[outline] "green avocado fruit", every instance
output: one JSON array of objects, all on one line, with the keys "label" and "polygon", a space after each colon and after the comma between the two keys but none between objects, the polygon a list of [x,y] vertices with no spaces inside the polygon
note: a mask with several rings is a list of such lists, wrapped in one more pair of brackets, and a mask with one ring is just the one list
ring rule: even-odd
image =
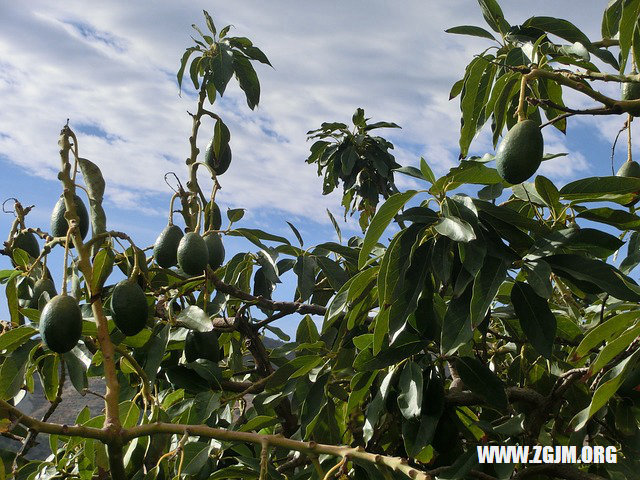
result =
[{"label": "green avocado fruit", "polygon": [[75,298],[62,294],[53,297],[45,306],[42,311],[40,319],[39,328],[43,343],[51,350],[60,354],[65,353],[73,349],[81,338],[82,332],[82,314],[79,306]]},{"label": "green avocado fruit", "polygon": [[272,284],[268,280],[266,276],[262,267],[261,267],[256,270],[254,277],[254,283],[253,296],[260,296],[266,299],[271,299],[273,288]]},{"label": "green avocado fruit", "polygon": [[216,158],[214,150],[214,139],[213,137],[207,145],[205,152],[205,163],[211,167],[215,172],[217,176],[224,174],[230,166],[232,155],[228,142],[220,153],[220,158]]},{"label": "green avocado fruit", "polygon": [[[621,100],[636,100],[640,99],[640,82],[625,82],[621,84]],[[633,116],[640,116],[640,107],[638,107],[629,112]],[[635,70],[632,74],[636,74]]]},{"label": "green avocado fruit", "polygon": [[209,233],[203,237],[207,246],[209,259],[209,264],[212,269],[215,270],[220,267],[224,263],[225,255],[225,251],[223,243],[220,235],[216,233]]},{"label": "green avocado fruit", "polygon": [[177,255],[178,266],[186,275],[193,276],[202,275],[207,266],[209,261],[208,247],[204,239],[198,234],[194,232],[189,232],[181,239],[178,246]]},{"label": "green avocado fruit", "polygon": [[214,202],[212,202],[209,217],[209,221],[210,223],[208,228],[214,230],[220,230],[222,225],[222,218],[221,211],[218,205]]},{"label": "green avocado fruit", "polygon": [[532,176],[538,169],[542,160],[544,147],[543,137],[539,127],[533,120],[525,120],[520,122],[513,127],[506,133],[496,152],[496,167],[499,174],[505,181],[511,184],[518,184],[523,182]]},{"label": "green avocado fruit", "polygon": [[[635,161],[628,161],[623,163],[619,170],[617,171],[616,176],[625,177],[640,178],[640,164]],[[630,202],[623,205],[628,207],[633,205],[637,203],[640,199],[640,192],[636,192],[636,198]]]},{"label": "green avocado fruit", "polygon": [[125,279],[114,286],[111,302],[112,317],[116,325],[121,332],[128,336],[133,336],[140,332],[146,325],[148,313],[148,305],[146,297],[143,290],[136,281],[129,279]]},{"label": "green avocado fruit", "polygon": [[217,363],[219,360],[219,350],[218,337],[215,331],[203,332],[191,330],[187,333],[185,341],[185,359],[190,363],[199,359],[209,360]]},{"label": "green avocado fruit", "polygon": [[[66,212],[66,207],[64,199],[62,195],[54,207],[51,215],[50,234],[55,237],[62,237],[67,235],[68,223],[64,216]],[[74,200],[77,214],[79,218],[79,232],[83,240],[85,238],[89,230],[90,221],[88,212],[84,203],[79,196],[75,195]]]},{"label": "green avocado fruit", "polygon": [[19,248],[25,251],[29,255],[33,258],[37,258],[39,256],[40,252],[38,241],[35,234],[30,232],[23,232],[16,235],[13,240],[13,248]]},{"label": "green avocado fruit", "polygon": [[175,225],[167,225],[157,238],[153,250],[154,257],[158,265],[164,268],[169,268],[177,264],[177,250],[180,242],[184,235],[181,228]]},{"label": "green avocado fruit", "polygon": [[35,282],[33,289],[33,294],[28,304],[28,308],[38,309],[39,300],[41,296],[44,292],[48,293],[50,299],[54,298],[57,294],[54,282],[48,278],[43,278]]}]

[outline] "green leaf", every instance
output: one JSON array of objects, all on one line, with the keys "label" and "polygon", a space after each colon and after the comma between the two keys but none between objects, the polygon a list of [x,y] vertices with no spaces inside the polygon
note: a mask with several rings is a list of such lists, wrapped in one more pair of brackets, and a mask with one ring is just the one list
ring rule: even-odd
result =
[{"label": "green leaf", "polygon": [[634,283],[631,279],[614,267],[604,262],[579,255],[567,254],[559,254],[544,258],[551,266],[554,272],[558,275],[585,282],[592,284],[600,289],[621,300],[640,301],[640,287]]},{"label": "green leaf", "polygon": [[640,316],[640,310],[633,310],[635,311],[626,312],[616,315],[608,319],[588,332],[573,352],[571,356],[571,360],[578,360],[590,353],[591,350],[603,343],[607,343],[618,336],[622,332],[635,323]]},{"label": "green leaf", "polygon": [[17,293],[17,288],[16,284],[17,282],[16,277],[10,277],[10,278],[6,285],[5,292],[7,300],[7,305],[10,313],[11,323],[15,326],[21,324],[21,317],[19,313],[19,305]]},{"label": "green leaf", "polygon": [[154,382],[161,362],[164,357],[169,337],[170,325],[166,324],[154,335],[152,335],[146,347],[146,360],[144,364],[144,370],[148,377],[150,382]]},{"label": "green leaf", "polygon": [[39,361],[38,369],[46,398],[51,402],[55,400],[59,384],[59,367],[60,363],[58,354],[49,354]]},{"label": "green leaf", "polygon": [[538,175],[535,180],[535,185],[536,191],[540,197],[552,210],[557,210],[559,206],[560,193],[553,183],[548,179],[542,175]]},{"label": "green leaf", "polygon": [[360,253],[358,262],[359,268],[363,268],[369,258],[369,255],[381,236],[388,226],[393,218],[404,205],[412,198],[416,195],[417,191],[409,190],[409,191],[395,194],[388,198],[382,206],[378,210],[373,218],[365,235]]},{"label": "green leaf", "polygon": [[550,299],[553,292],[553,288],[550,279],[552,272],[551,268],[548,263],[543,260],[540,259],[524,264],[524,268],[527,273],[527,282],[533,289],[537,295],[545,299]]},{"label": "green leaf", "polygon": [[422,156],[420,159],[420,170],[424,178],[431,183],[435,183],[436,179],[434,174],[430,167],[426,161]]},{"label": "green leaf", "polygon": [[607,207],[601,207],[598,208],[581,211],[577,216],[584,219],[611,225],[621,230],[640,230],[640,217],[637,216],[626,211],[614,209]]},{"label": "green leaf", "polygon": [[632,46],[633,34],[640,11],[640,0],[624,0],[622,4],[622,12],[619,27],[619,34],[620,58],[620,74],[624,73],[628,56]]},{"label": "green leaf", "polygon": [[452,355],[459,347],[463,345],[471,339],[473,335],[473,331],[470,314],[470,305],[472,294],[472,287],[468,287],[461,296],[454,298],[449,302],[447,310],[442,323],[441,342],[441,352],[446,355]]},{"label": "green leaf", "polygon": [[223,96],[229,81],[233,75],[235,69],[234,62],[234,53],[228,46],[223,43],[219,43],[219,49],[217,54],[212,58],[211,65],[213,73],[213,84],[220,95]]},{"label": "green leaf", "polygon": [[37,330],[29,326],[21,326],[9,330],[5,330],[0,337],[0,351],[5,350],[14,350],[26,342],[32,336],[37,333]]},{"label": "green leaf", "polygon": [[207,26],[210,32],[214,35],[216,34],[216,29],[212,18],[209,13],[205,10],[203,10],[203,13],[205,17]]},{"label": "green leaf", "polygon": [[545,299],[537,295],[531,286],[522,282],[515,282],[511,292],[511,299],[516,315],[519,320],[521,328],[536,351],[547,359],[551,358],[553,349],[553,345],[556,335],[557,324],[556,319],[551,311],[547,302]]},{"label": "green leaf", "polygon": [[339,263],[327,257],[321,256],[316,256],[315,258],[318,264],[332,288],[336,291],[340,289],[348,279],[348,275]]},{"label": "green leaf", "polygon": [[201,332],[207,332],[212,330],[212,324],[209,317],[201,308],[194,305],[190,305],[181,311],[177,318],[176,323],[179,325],[189,329]]},{"label": "green leaf", "polygon": [[297,328],[296,335],[296,343],[300,344],[307,343],[313,343],[319,340],[319,334],[317,328],[315,324],[309,315],[305,315],[299,323]]},{"label": "green leaf", "polygon": [[260,84],[256,73],[248,58],[237,51],[233,51],[233,68],[241,89],[243,90],[246,96],[248,106],[252,110],[258,105],[260,97]]},{"label": "green leaf", "polygon": [[509,24],[505,19],[502,11],[497,1],[495,0],[478,0],[484,18],[487,23],[495,32],[499,33],[506,34],[509,28]]},{"label": "green leaf", "polygon": [[616,392],[622,383],[628,371],[631,371],[637,364],[640,353],[638,349],[634,354],[623,360],[605,374],[594,393],[588,406],[573,417],[570,424],[574,431],[580,430],[586,426],[589,419],[607,403]]},{"label": "green leaf", "polygon": [[640,325],[636,325],[617,335],[615,339],[613,339],[608,342],[589,366],[589,375],[595,375],[610,362],[616,358],[618,354],[619,354],[625,350],[637,339],[640,334]]},{"label": "green leaf", "polygon": [[452,216],[450,217],[441,218],[432,228],[440,234],[446,236],[455,241],[460,242],[469,242],[475,239],[476,236],[472,226],[464,220]]},{"label": "green leaf", "polygon": [[640,179],[631,177],[606,176],[608,177],[593,177],[577,180],[566,185],[559,192],[561,197],[568,200],[577,201],[595,201],[610,200],[614,201],[618,200],[622,203],[632,200],[631,195],[640,190]]},{"label": "green leaf", "polygon": [[305,246],[301,235],[297,228],[290,222],[287,221],[287,223],[296,237],[301,247]]},{"label": "green leaf", "polygon": [[334,228],[338,237],[338,241],[342,243],[342,237],[340,228],[335,218],[329,209],[326,209],[326,211]]},{"label": "green leaf", "polygon": [[398,386],[399,392],[397,399],[398,406],[402,415],[406,419],[411,419],[419,417],[421,413],[421,409],[423,401],[423,374],[418,364],[412,361],[408,361],[404,366],[400,375]]},{"label": "green leaf", "polygon": [[298,283],[297,288],[300,296],[299,301],[304,302],[310,298],[313,293],[315,286],[315,278],[317,265],[315,257],[308,255],[303,255],[298,257],[297,261],[293,269],[294,273],[298,276]]},{"label": "green leaf", "polygon": [[507,409],[508,403],[504,385],[497,375],[493,372],[484,364],[474,357],[460,357],[455,359],[455,366],[465,387],[466,387],[479,396],[487,403],[497,409],[503,411]]},{"label": "green leaf", "polygon": [[601,26],[601,33],[603,38],[613,38],[618,32],[620,19],[622,12],[622,6],[623,0],[610,0],[603,14]]},{"label": "green leaf", "polygon": [[578,42],[588,47],[591,43],[588,37],[579,29],[569,21],[552,17],[542,16],[535,16],[528,19],[524,22],[523,27],[529,27],[536,28],[549,33],[553,34],[570,42]]},{"label": "green leaf", "polygon": [[495,71],[494,65],[488,61],[494,58],[476,57],[468,66],[466,71],[463,92],[460,102],[460,106],[462,113],[462,122],[459,141],[460,151],[460,157],[466,157],[472,140],[477,132],[480,113],[481,109],[486,102],[485,97],[490,93],[490,82],[484,82],[482,81],[486,73]]},{"label": "green leaf", "polygon": [[450,28],[444,31],[447,33],[467,35],[478,37],[485,38],[492,40],[497,41],[493,35],[489,32],[481,27],[464,25],[466,26],[459,26]]},{"label": "green leaf", "polygon": [[196,51],[200,48],[192,47],[187,48],[182,57],[180,62],[180,66],[179,70],[177,74],[177,79],[180,91],[181,91],[181,87],[185,68],[191,54]]},{"label": "green leaf", "polygon": [[470,304],[470,318],[472,326],[477,326],[484,318],[496,295],[506,276],[508,265],[506,261],[489,255],[487,255],[481,268],[473,283],[472,297]]},{"label": "green leaf", "polygon": [[231,223],[235,223],[239,221],[244,217],[245,209],[243,208],[233,209],[229,209],[228,207],[227,212],[227,217],[230,222]]},{"label": "green leaf", "polygon": [[77,391],[83,395],[85,394],[85,389],[88,388],[87,370],[91,362],[91,358],[86,355],[77,345],[69,352],[68,352],[63,355],[66,367],[72,384]]},{"label": "green leaf", "polygon": [[108,247],[99,250],[93,261],[93,272],[91,288],[92,292],[96,292],[100,290],[111,273],[112,272],[115,258],[113,251]]},{"label": "green leaf", "polygon": [[464,78],[463,78],[454,83],[450,91],[449,97],[449,101],[457,97],[462,91],[464,84]]},{"label": "green leaf", "polygon": [[38,344],[36,340],[31,340],[19,347],[6,357],[0,368],[0,398],[4,400],[9,400],[19,393],[25,381],[25,374],[28,364],[29,355],[34,346]]},{"label": "green leaf", "polygon": [[197,57],[192,60],[189,71],[190,75],[190,80],[191,78],[195,90],[199,90],[199,78],[200,66],[201,62],[205,57]]}]

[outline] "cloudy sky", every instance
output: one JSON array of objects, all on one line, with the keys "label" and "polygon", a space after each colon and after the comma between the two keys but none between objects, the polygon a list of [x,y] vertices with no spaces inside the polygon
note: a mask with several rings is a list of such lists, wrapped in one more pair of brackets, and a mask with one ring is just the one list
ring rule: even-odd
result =
[{"label": "cloudy sky", "polygon": [[[0,9],[0,156],[2,197],[18,197],[24,205],[36,204],[29,223],[47,228],[49,213],[59,194],[57,136],[67,118],[79,137],[80,153],[100,166],[108,183],[105,204],[110,228],[128,230],[140,245],[150,245],[166,221],[170,191],[163,181],[163,173],[174,170],[184,179],[191,121],[187,113],[195,104],[192,90],[179,96],[175,76],[182,51],[191,44],[192,22],[204,26],[202,8],[209,10],[218,27],[234,24],[233,35],[247,36],[266,53],[274,67],[256,66],[263,90],[258,110],[250,112],[239,89],[232,85],[216,108],[232,132],[233,165],[221,180],[223,188],[219,198],[223,206],[248,208],[243,224],[290,236],[285,218],[297,225],[310,245],[334,235],[324,210],[340,215],[339,196],[323,197],[315,168],[304,163],[309,147],[305,133],[325,121],[349,121],[354,110],[362,106],[369,118],[396,122],[404,128],[381,133],[395,143],[397,160],[404,165],[416,165],[422,155],[440,175],[457,162],[459,117],[458,101],[448,101],[448,92],[472,57],[488,45],[485,40],[446,34],[445,29],[459,24],[485,25],[475,0],[385,2],[357,0],[316,2],[278,1],[107,2],[2,2]],[[623,118],[595,118],[570,122],[568,138],[545,128],[547,152],[569,151],[570,156],[546,163],[541,171],[560,184],[588,174],[606,174],[611,142]],[[511,24],[519,24],[533,14],[563,17],[582,27],[591,39],[599,39],[600,14],[607,2],[574,0],[526,2],[502,0],[503,11]],[[484,134],[472,146],[472,154],[493,151]],[[202,149],[213,131],[213,124],[204,123],[199,144]],[[579,107],[590,103],[572,94],[567,100]],[[6,232],[12,217],[3,214],[0,225]]]}]

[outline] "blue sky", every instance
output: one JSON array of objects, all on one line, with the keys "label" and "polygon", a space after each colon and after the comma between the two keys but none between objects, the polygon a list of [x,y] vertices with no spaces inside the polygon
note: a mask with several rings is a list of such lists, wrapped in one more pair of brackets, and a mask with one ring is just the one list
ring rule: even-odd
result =
[{"label": "blue sky", "polygon": [[[260,228],[294,239],[285,221],[292,221],[300,230],[307,246],[335,238],[325,210],[341,215],[339,195],[323,196],[315,168],[304,163],[309,147],[305,133],[325,121],[349,121],[354,110],[362,106],[370,118],[395,122],[404,128],[381,133],[396,145],[396,158],[402,165],[416,165],[422,155],[439,175],[455,164],[458,154],[459,109],[457,101],[447,101],[451,85],[461,77],[467,62],[488,44],[484,40],[445,34],[446,27],[467,24],[484,25],[477,3],[471,0],[427,1],[388,2],[355,0],[305,3],[290,1],[214,1],[134,3],[118,1],[90,4],[79,1],[4,3],[0,8],[0,154],[2,198],[17,197],[25,205],[36,204],[27,224],[48,229],[49,214],[59,195],[57,137],[67,118],[79,137],[80,154],[100,165],[107,182],[105,202],[109,228],[127,231],[139,245],[150,245],[165,224],[171,192],[163,181],[163,173],[174,170],[184,179],[191,121],[187,113],[196,104],[189,89],[179,96],[175,76],[183,49],[191,43],[191,23],[203,25],[202,8],[209,10],[219,28],[232,22],[235,35],[248,36],[267,54],[275,68],[257,66],[262,88],[261,104],[255,112],[249,111],[238,87],[232,86],[215,108],[230,128],[234,162],[222,178],[221,207],[248,208],[242,226]],[[569,152],[569,156],[545,163],[540,171],[559,185],[577,178],[609,173],[610,145],[623,117],[592,117],[570,120],[568,137],[544,128],[546,152]],[[607,1],[524,2],[511,0],[501,2],[506,18],[514,25],[534,14],[564,17],[576,23],[593,39],[599,39],[601,13]],[[472,153],[494,152],[485,131],[472,145]],[[255,247],[237,239],[226,239],[228,254]],[[198,144],[203,150],[213,130],[213,124],[204,122]],[[592,104],[576,94],[567,94],[566,103],[583,108]],[[11,215],[0,215],[0,228],[7,233],[12,220]],[[284,320],[277,325],[289,332],[295,331],[295,322]],[[354,220],[342,226],[348,235],[358,233]],[[397,179],[402,188],[417,186],[411,179]],[[285,284],[279,296],[290,297],[293,289]],[[610,84],[602,91],[616,96],[616,87]],[[623,148],[618,150],[616,168],[624,159]],[[62,264],[55,255],[50,265]]]}]

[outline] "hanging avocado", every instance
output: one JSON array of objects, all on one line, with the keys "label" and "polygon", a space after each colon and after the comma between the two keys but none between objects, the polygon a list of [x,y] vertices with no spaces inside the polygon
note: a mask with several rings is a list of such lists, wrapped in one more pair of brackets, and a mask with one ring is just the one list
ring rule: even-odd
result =
[{"label": "hanging avocado", "polygon": [[120,282],[114,287],[111,302],[112,317],[116,325],[121,332],[128,336],[132,336],[138,333],[145,327],[148,314],[148,304],[144,292],[137,282],[131,279],[127,279]]},{"label": "hanging avocado", "polygon": [[[640,99],[640,82],[625,82],[621,84],[621,100],[636,100]],[[629,112],[633,116],[640,116],[640,107],[638,107]],[[634,75],[638,73],[635,70],[630,73]]]},{"label": "hanging avocado", "polygon": [[33,289],[33,294],[31,299],[28,304],[28,308],[38,309],[39,301],[41,295],[45,292],[48,294],[50,299],[56,296],[57,294],[54,282],[48,278],[43,278],[35,282]]},{"label": "hanging avocado", "polygon": [[40,250],[38,242],[35,234],[31,232],[21,232],[16,235],[13,240],[13,248],[19,248],[25,251],[29,255],[33,258],[37,258],[40,254]]},{"label": "hanging avocado", "polygon": [[207,244],[199,234],[194,232],[189,232],[181,239],[178,246],[177,255],[178,266],[186,275],[193,276],[202,275],[207,266],[209,261]]},{"label": "hanging avocado", "polygon": [[505,181],[511,184],[518,184],[523,182],[532,176],[538,169],[542,160],[544,147],[543,137],[539,127],[533,120],[525,120],[518,123],[509,130],[505,135],[496,152],[496,167],[499,174]]},{"label": "hanging avocado", "polygon": [[172,224],[171,225],[167,225],[157,238],[154,247],[153,252],[156,263],[163,268],[169,268],[177,264],[177,250],[180,242],[184,235],[181,228]]},{"label": "hanging avocado", "polygon": [[219,350],[218,337],[215,331],[202,332],[191,330],[187,334],[185,341],[185,359],[190,363],[199,359],[209,360],[213,362],[219,362]]},{"label": "hanging avocado", "polygon": [[266,299],[270,299],[273,291],[273,286],[266,276],[262,267],[261,267],[256,270],[254,277],[254,284],[253,295],[262,297]]},{"label": "hanging avocado", "polygon": [[[64,216],[66,212],[66,207],[64,199],[62,195],[54,207],[51,215],[50,234],[55,237],[63,237],[67,235],[68,223]],[[88,232],[90,224],[88,212],[84,203],[80,197],[74,194],[74,201],[76,209],[76,212],[79,218],[79,232],[83,240],[85,238]]]},{"label": "hanging avocado", "polygon": [[40,317],[39,328],[43,343],[51,350],[57,353],[65,353],[73,349],[81,338],[82,332],[82,314],[77,302],[73,297],[63,294],[54,296],[45,306]]},{"label": "hanging avocado", "polygon": [[215,172],[217,176],[224,174],[229,167],[232,159],[232,155],[230,147],[228,143],[222,147],[222,151],[220,153],[219,158],[216,157],[214,149],[214,136],[207,145],[205,153],[205,163],[211,167]]},{"label": "hanging avocado", "polygon": [[215,202],[211,202],[208,206],[208,208],[210,204],[209,223],[208,228],[214,230],[220,230],[222,225],[222,219],[221,212],[219,206]]},{"label": "hanging avocado", "polygon": [[225,251],[223,243],[220,235],[216,233],[209,233],[203,237],[207,246],[209,260],[209,264],[214,271],[221,266],[224,262],[225,255]]},{"label": "hanging avocado", "polygon": [[[628,161],[624,162],[618,171],[617,170],[616,176],[623,177],[640,178],[640,164],[635,161]],[[623,206],[631,206],[637,203],[640,199],[640,192],[636,192],[636,198]]]}]

